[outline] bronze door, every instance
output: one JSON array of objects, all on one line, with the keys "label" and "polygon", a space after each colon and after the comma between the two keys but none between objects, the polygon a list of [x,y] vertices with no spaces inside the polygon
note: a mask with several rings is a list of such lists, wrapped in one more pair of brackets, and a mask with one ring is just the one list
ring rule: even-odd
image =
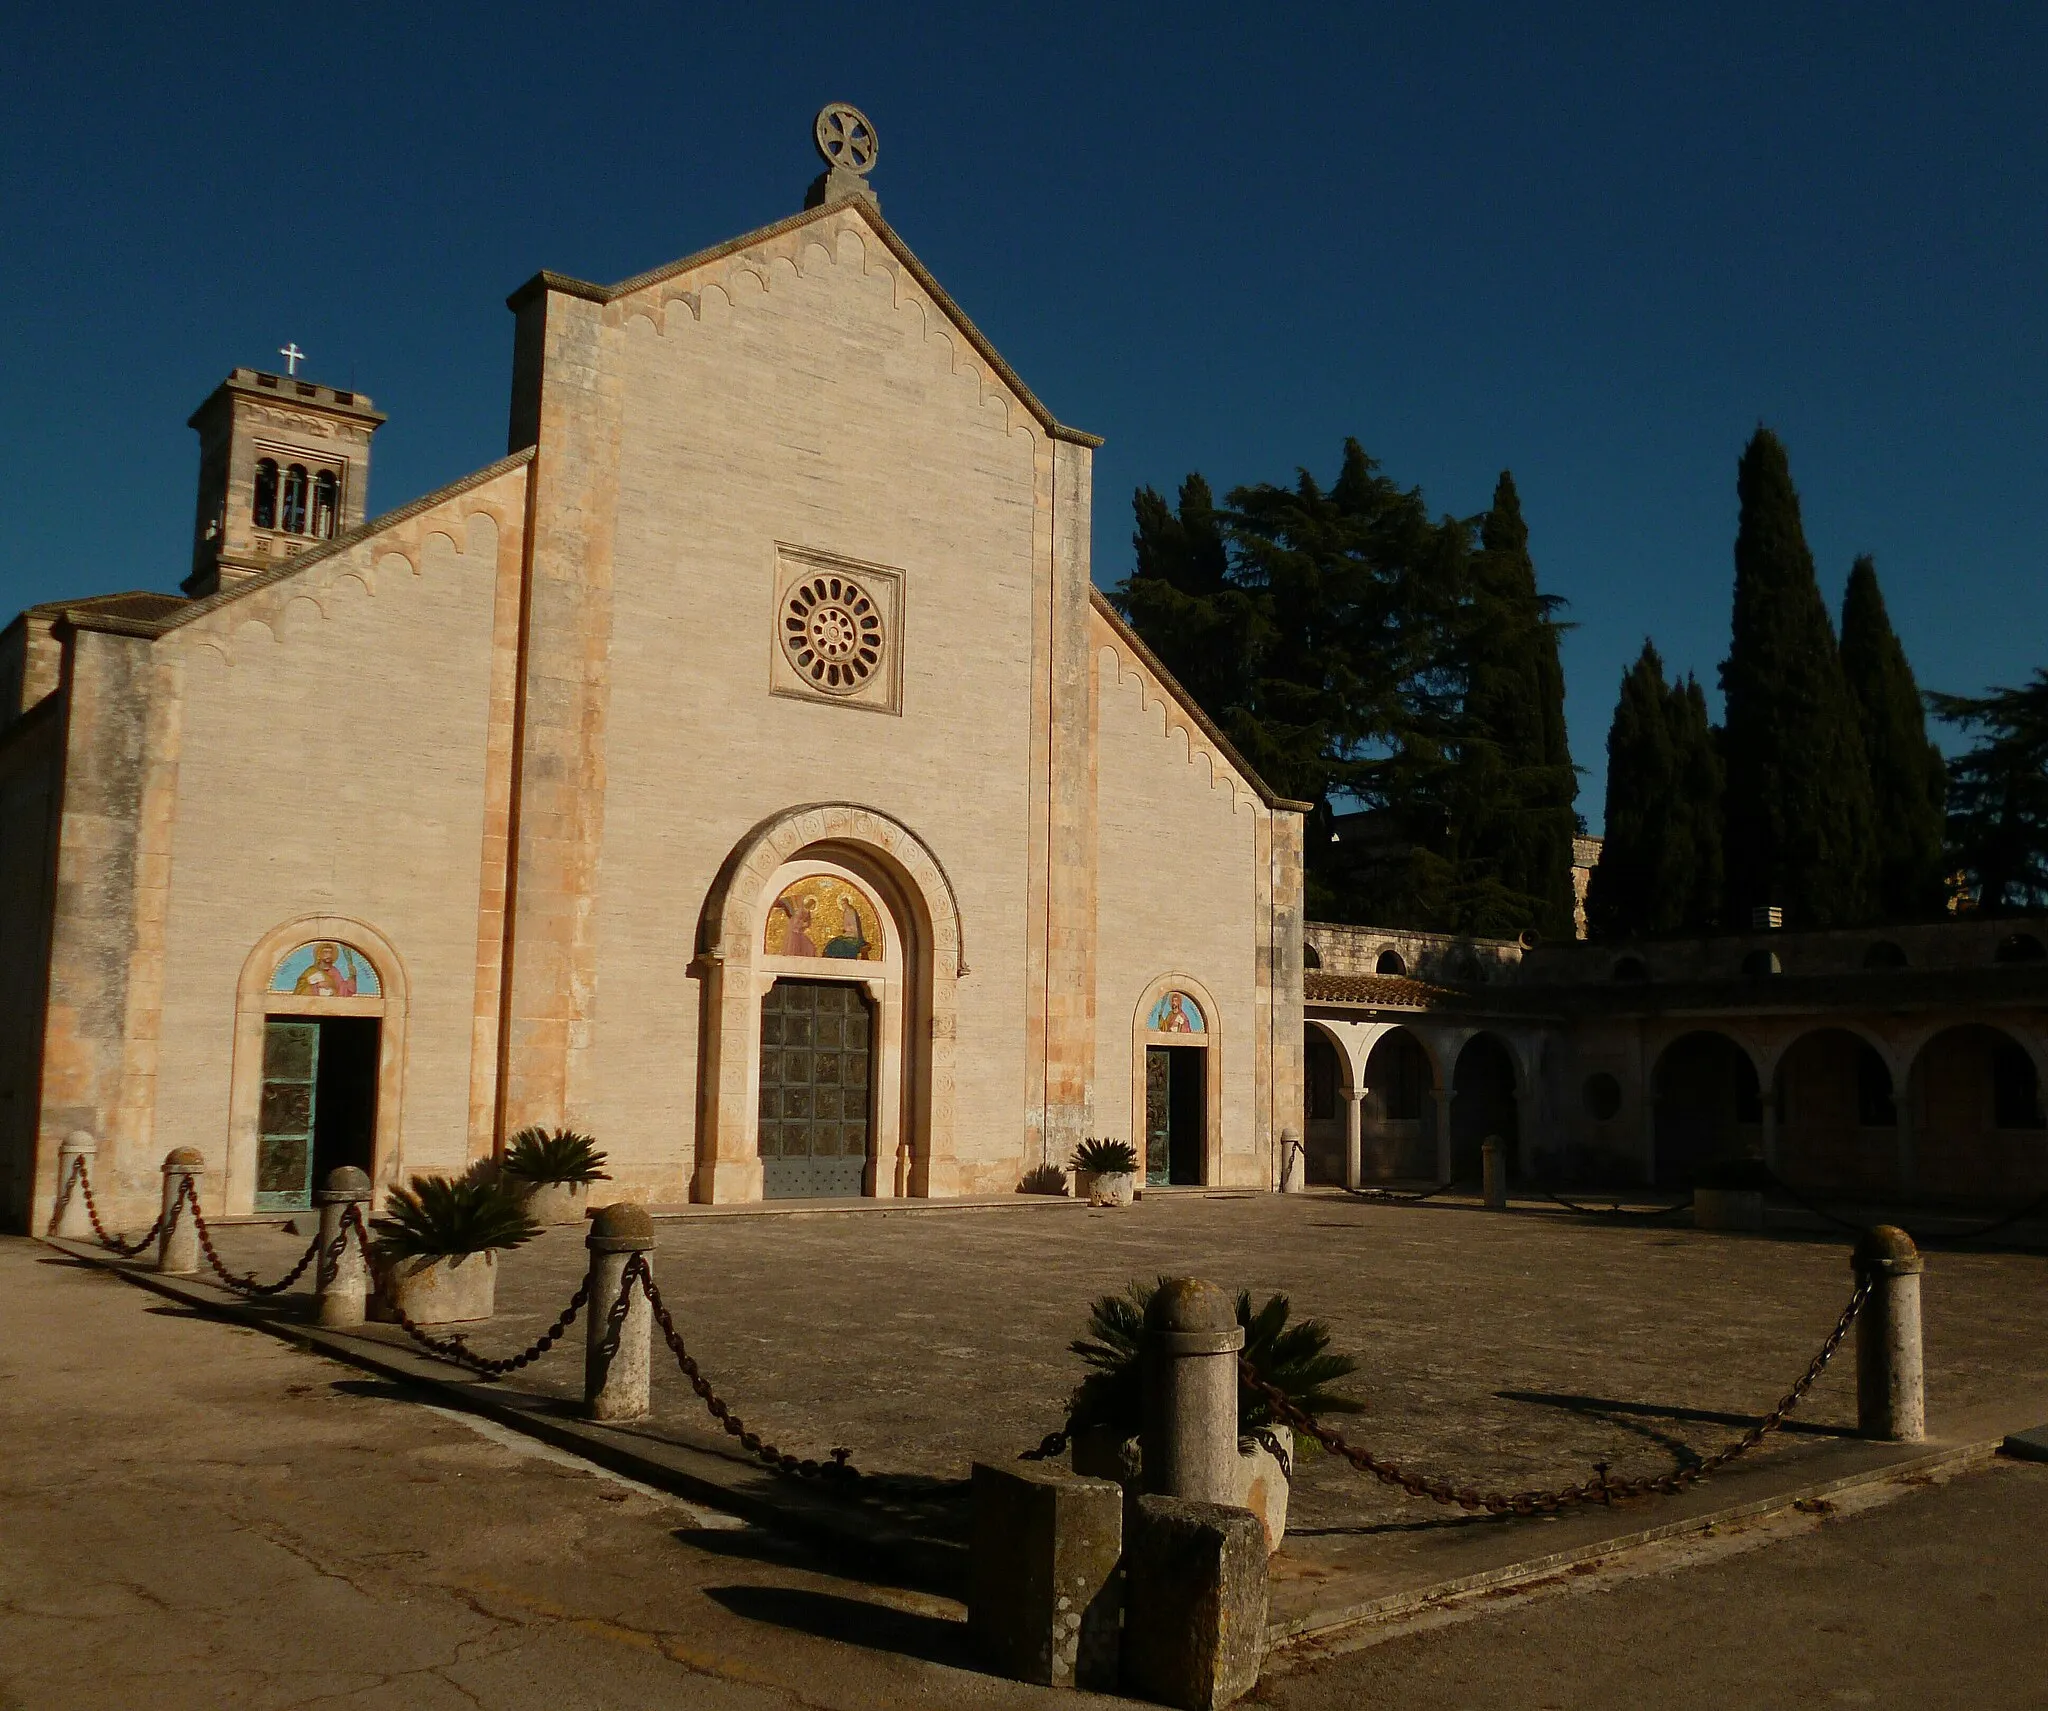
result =
[{"label": "bronze door", "polygon": [[859,1196],[864,1192],[872,1116],[874,1031],[872,1005],[862,988],[845,982],[779,979],[762,1001],[758,1136],[766,1198]]}]

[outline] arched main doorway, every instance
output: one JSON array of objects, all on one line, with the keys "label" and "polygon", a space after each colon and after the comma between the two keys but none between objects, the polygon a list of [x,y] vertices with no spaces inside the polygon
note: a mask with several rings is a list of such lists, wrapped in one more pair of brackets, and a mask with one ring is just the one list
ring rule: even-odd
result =
[{"label": "arched main doorway", "polygon": [[700,918],[697,974],[702,983],[697,1157],[691,1196],[702,1203],[856,1194],[925,1197],[959,1193],[959,1167],[953,1151],[953,1065],[957,980],[966,972],[957,902],[943,867],[912,831],[887,815],[851,803],[796,807],[763,820],[734,848],[713,884]]},{"label": "arched main doorway", "polygon": [[1491,1136],[1503,1142],[1509,1166],[1518,1156],[1519,1135],[1516,1066],[1505,1044],[1491,1033],[1480,1033],[1468,1041],[1460,1053],[1454,1071],[1451,1128],[1452,1177],[1459,1182],[1477,1184],[1481,1179],[1484,1141]]},{"label": "arched main doorway", "polygon": [[381,1185],[397,1178],[407,999],[404,970],[389,942],[364,922],[344,918],[306,917],[272,930],[249,953],[239,982],[223,1206],[230,1212],[294,1212],[310,1209],[314,1189],[334,1168],[353,1165]]},{"label": "arched main doorway", "polygon": [[1653,1078],[1656,1182],[1661,1186],[1690,1187],[1705,1166],[1721,1159],[1762,1155],[1762,1106],[1758,1076],[1749,1054],[1731,1038],[1711,1031],[1685,1034],[1667,1046],[1658,1059]]}]

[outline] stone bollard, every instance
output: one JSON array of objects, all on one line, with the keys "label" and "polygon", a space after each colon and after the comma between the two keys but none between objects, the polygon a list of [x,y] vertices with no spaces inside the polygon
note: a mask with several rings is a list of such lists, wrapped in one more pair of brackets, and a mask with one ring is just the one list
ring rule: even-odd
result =
[{"label": "stone bollard", "polygon": [[1306,1192],[1306,1154],[1304,1144],[1298,1132],[1291,1128],[1283,1128],[1280,1135],[1281,1165],[1280,1193],[1297,1194]]},{"label": "stone bollard", "polygon": [[51,1234],[59,1239],[90,1240],[94,1233],[86,1201],[85,1182],[76,1175],[82,1160],[86,1172],[90,1173],[96,1159],[96,1139],[89,1131],[77,1130],[69,1134],[61,1144],[58,1157],[58,1202]]},{"label": "stone bollard", "polygon": [[1144,1489],[1151,1493],[1218,1504],[1239,1503],[1237,1358],[1245,1340],[1230,1297],[1215,1285],[1199,1279],[1175,1278],[1164,1280],[1147,1307],[1141,1341],[1143,1406],[1141,1445]]},{"label": "stone bollard", "polygon": [[1506,1211],[1508,1202],[1507,1191],[1505,1150],[1500,1137],[1488,1136],[1482,1144],[1483,1198],[1485,1209]]},{"label": "stone bollard", "polygon": [[194,1148],[182,1147],[171,1150],[162,1165],[163,1187],[161,1206],[164,1222],[159,1238],[156,1269],[165,1274],[182,1275],[197,1273],[200,1263],[198,1222],[191,1205],[179,1205],[185,1185],[190,1183],[193,1200],[197,1199],[200,1180],[205,1175],[203,1154]]},{"label": "stone bollard", "polygon": [[1863,1437],[1899,1442],[1920,1442],[1926,1438],[1920,1280],[1925,1264],[1907,1231],[1893,1226],[1878,1226],[1864,1232],[1856,1246],[1851,1265],[1860,1280],[1867,1280],[1871,1289],[1856,1326],[1857,1353],[1858,1429]]},{"label": "stone bollard", "polygon": [[589,1253],[585,1390],[585,1413],[600,1422],[643,1419],[650,1411],[652,1308],[646,1293],[636,1285],[623,1316],[613,1317],[627,1267],[635,1253],[643,1257],[651,1270],[655,1238],[651,1217],[642,1205],[618,1202],[592,1213],[586,1244]]},{"label": "stone bollard", "polygon": [[316,1264],[317,1320],[322,1327],[347,1328],[364,1324],[368,1273],[362,1242],[352,1233],[333,1258],[334,1245],[346,1228],[349,1209],[366,1207],[374,1195],[369,1175],[354,1166],[342,1166],[329,1173],[325,1185],[313,1195],[319,1210],[319,1254]]},{"label": "stone bollard", "polygon": [[989,1667],[1013,1680],[1113,1694],[1117,1689],[1122,1588],[1120,1571],[1124,1494],[1112,1480],[1068,1477],[1051,1471],[975,1464],[973,1468],[973,1514],[969,1571],[968,1628],[971,1641]]},{"label": "stone bollard", "polygon": [[1214,1711],[1239,1699],[1257,1684],[1269,1601],[1268,1559],[1265,1535],[1256,1516],[1241,1508],[1148,1495],[1135,1500],[1126,1519],[1124,1562],[1125,1621],[1121,1644],[1124,1690],[1141,1698],[1190,1711]]}]

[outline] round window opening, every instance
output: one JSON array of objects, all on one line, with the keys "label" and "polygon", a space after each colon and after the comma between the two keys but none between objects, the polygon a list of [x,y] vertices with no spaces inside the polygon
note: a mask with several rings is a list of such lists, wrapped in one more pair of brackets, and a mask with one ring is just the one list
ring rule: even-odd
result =
[{"label": "round window opening", "polygon": [[867,591],[850,578],[839,575],[817,575],[795,585],[786,597],[781,630],[782,646],[791,664],[812,686],[829,694],[853,694],[867,685],[880,667],[885,640],[880,608]]}]

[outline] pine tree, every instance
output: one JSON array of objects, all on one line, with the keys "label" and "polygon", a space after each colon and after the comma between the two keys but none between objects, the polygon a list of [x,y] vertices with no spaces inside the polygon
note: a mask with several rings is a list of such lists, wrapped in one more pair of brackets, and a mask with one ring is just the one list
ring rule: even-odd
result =
[{"label": "pine tree", "polygon": [[1927,737],[1922,699],[1906,656],[1890,624],[1872,559],[1863,555],[1853,565],[1843,600],[1840,650],[1844,676],[1857,707],[1861,739],[1870,771],[1879,909],[1890,920],[1913,920],[1939,915],[1942,904],[1942,869],[1946,772],[1940,751]]},{"label": "pine tree", "polygon": [[1755,906],[1779,903],[1792,924],[1811,928],[1855,924],[1873,913],[1870,776],[1835,637],[1817,583],[1783,446],[1768,429],[1759,428],[1742,455],[1738,476],[1740,507],[1731,647],[1720,673],[1726,708],[1723,754],[1726,768],[1725,893],[1731,923],[1746,926]]},{"label": "pine tree", "polygon": [[1978,699],[1931,693],[1928,699],[1942,719],[1983,733],[1975,746],[1949,764],[1949,833],[1954,856],[1977,890],[1978,906],[1989,914],[2048,908],[2048,670],[2037,670],[2021,688],[1999,688]]},{"label": "pine tree", "polygon": [[1455,826],[1459,859],[1496,880],[1503,893],[1527,899],[1516,926],[1533,925],[1546,936],[1570,939],[1573,932],[1572,848],[1577,780],[1565,732],[1563,676],[1554,598],[1541,595],[1528,546],[1528,534],[1511,474],[1503,471],[1480,527],[1480,550],[1472,557],[1462,614],[1464,694],[1459,730],[1461,800]]},{"label": "pine tree", "polygon": [[1605,843],[1591,879],[1587,904],[1589,930],[1601,938],[1656,936],[1711,929],[1719,903],[1721,785],[1718,753],[1702,689],[1690,675],[1682,684],[1667,684],[1660,655],[1648,640],[1624,678],[1609,738]]},{"label": "pine tree", "polygon": [[1179,488],[1177,512],[1153,488],[1140,488],[1135,496],[1134,571],[1118,591],[1119,606],[1158,657],[1207,714],[1227,724],[1227,715],[1246,701],[1252,674],[1252,660],[1263,632],[1254,600],[1232,583],[1223,518],[1202,475],[1191,472]]}]

